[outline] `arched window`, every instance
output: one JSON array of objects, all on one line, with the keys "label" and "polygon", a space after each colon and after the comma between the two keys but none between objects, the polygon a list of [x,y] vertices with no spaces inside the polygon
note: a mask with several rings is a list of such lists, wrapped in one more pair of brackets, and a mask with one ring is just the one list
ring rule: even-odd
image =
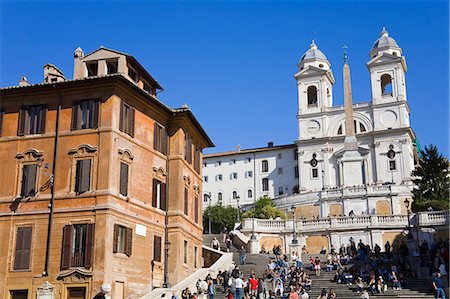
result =
[{"label": "arched window", "polygon": [[263,160],[261,163],[261,166],[262,172],[268,172],[268,162],[267,160]]},{"label": "arched window", "polygon": [[262,191],[269,191],[269,182],[267,178],[263,178],[262,181]]},{"label": "arched window", "polygon": [[366,129],[362,122],[360,122],[359,125],[359,131],[362,132],[366,132]]},{"label": "arched window", "polygon": [[390,75],[386,74],[385,74],[381,76],[381,85],[382,95],[392,95],[392,79]]},{"label": "arched window", "polygon": [[299,185],[295,185],[292,190],[293,195],[294,194],[298,194],[299,192]]},{"label": "arched window", "polygon": [[219,192],[218,195],[218,203],[221,204],[222,204],[222,199],[223,197],[221,192]]},{"label": "arched window", "polygon": [[284,193],[284,187],[283,186],[279,186],[278,189],[278,195],[283,195]]},{"label": "arched window", "polygon": [[209,196],[208,198],[208,194],[204,194],[203,202],[204,200],[204,202],[208,202]]},{"label": "arched window", "polygon": [[342,135],[343,133],[342,124],[341,124],[338,129],[337,134],[338,135]]},{"label": "arched window", "polygon": [[233,199],[237,199],[238,196],[237,191],[233,191],[232,193],[232,197]]},{"label": "arched window", "polygon": [[317,107],[317,89],[315,86],[311,86],[309,87],[308,87],[307,91],[308,107]]},{"label": "arched window", "polygon": [[253,196],[252,195],[252,191],[250,188],[248,191],[248,198],[252,198]]}]

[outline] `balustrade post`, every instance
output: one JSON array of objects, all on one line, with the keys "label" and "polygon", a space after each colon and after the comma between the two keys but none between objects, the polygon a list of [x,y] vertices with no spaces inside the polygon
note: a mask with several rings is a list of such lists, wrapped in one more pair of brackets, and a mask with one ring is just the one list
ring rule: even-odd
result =
[{"label": "balustrade post", "polygon": [[332,228],[336,228],[338,227],[338,223],[337,218],[333,217],[332,216],[330,223],[330,227]]},{"label": "balustrade post", "polygon": [[374,226],[378,225],[379,221],[378,220],[378,216],[376,215],[370,215],[370,222],[372,226]]}]

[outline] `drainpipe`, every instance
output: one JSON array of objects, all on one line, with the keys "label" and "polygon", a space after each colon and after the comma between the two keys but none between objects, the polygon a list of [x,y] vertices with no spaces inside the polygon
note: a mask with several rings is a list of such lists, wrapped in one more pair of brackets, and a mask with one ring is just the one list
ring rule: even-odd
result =
[{"label": "drainpipe", "polygon": [[56,119],[55,135],[54,144],[53,160],[52,167],[51,186],[51,196],[49,206],[48,206],[50,211],[49,214],[48,226],[46,248],[45,263],[44,270],[42,274],[44,276],[48,276],[49,274],[48,270],[49,266],[50,250],[52,234],[53,219],[54,205],[55,189],[54,184],[55,186],[56,170],[56,165],[58,150],[59,128],[60,121],[61,101],[61,97],[58,104]]},{"label": "drainpipe", "polygon": [[173,112],[169,120],[168,125],[166,130],[167,136],[167,142],[166,165],[166,195],[165,204],[166,208],[165,213],[165,239],[164,246],[165,250],[164,259],[164,275],[163,288],[170,288],[168,270],[169,265],[168,261],[170,244],[169,239],[169,233],[168,229],[169,221],[168,213],[169,209],[169,168],[170,146],[170,136],[169,132],[170,126],[174,115]]}]

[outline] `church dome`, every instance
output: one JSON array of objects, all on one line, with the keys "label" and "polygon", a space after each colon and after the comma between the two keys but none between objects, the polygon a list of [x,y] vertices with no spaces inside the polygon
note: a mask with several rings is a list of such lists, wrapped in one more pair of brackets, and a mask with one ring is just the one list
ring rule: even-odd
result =
[{"label": "church dome", "polygon": [[392,47],[399,48],[399,47],[396,41],[391,37],[389,37],[389,34],[385,27],[383,27],[383,29],[380,34],[381,35],[374,43],[372,47],[371,51],[379,49]]},{"label": "church dome", "polygon": [[312,42],[310,46],[310,49],[305,52],[300,61],[301,62],[305,60],[323,60],[327,61],[327,59],[326,57],[321,50],[319,50],[313,39]]}]

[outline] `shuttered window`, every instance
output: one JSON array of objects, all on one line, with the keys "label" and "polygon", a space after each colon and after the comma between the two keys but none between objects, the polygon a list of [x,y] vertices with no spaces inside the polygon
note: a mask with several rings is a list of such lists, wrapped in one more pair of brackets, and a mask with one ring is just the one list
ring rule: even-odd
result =
[{"label": "shuttered window", "polygon": [[98,127],[99,114],[99,110],[100,102],[97,100],[84,100],[80,101],[75,101],[73,105],[72,112],[72,130],[76,130],[96,128]]},{"label": "shuttered window", "polygon": [[37,164],[30,164],[28,165],[23,165],[22,170],[21,194],[21,197],[24,197],[35,196],[36,192],[36,188],[37,168]]},{"label": "shuttered window", "polygon": [[200,150],[198,146],[196,145],[194,145],[194,170],[198,173],[200,173]]},{"label": "shuttered window", "polygon": [[166,210],[166,184],[156,179],[153,179],[152,201],[152,206],[156,208],[160,209],[164,211]]},{"label": "shuttered window", "polygon": [[121,162],[120,165],[120,194],[124,196],[127,196],[128,194],[128,181],[129,165],[125,163]]},{"label": "shuttered window", "polygon": [[165,155],[167,155],[167,149],[168,137],[167,132],[165,128],[156,123],[154,123],[154,149],[164,154]]},{"label": "shuttered window", "polygon": [[3,109],[0,109],[0,136],[4,135],[3,134],[3,130],[4,114],[5,114]]},{"label": "shuttered window", "polygon": [[85,159],[81,160],[77,160],[76,165],[75,189],[75,193],[80,194],[86,192],[90,190],[91,165],[91,159]]},{"label": "shuttered window", "polygon": [[35,105],[31,106],[22,106],[19,115],[18,136],[22,136],[32,134],[40,134],[45,133],[45,129],[47,109],[46,105]]},{"label": "shuttered window", "polygon": [[13,299],[28,299],[28,290],[11,290],[10,293],[10,298]]},{"label": "shuttered window", "polygon": [[195,202],[194,200],[195,205],[194,210],[194,219],[195,223],[198,223],[199,219],[199,201],[198,196],[195,196]]},{"label": "shuttered window", "polygon": [[189,204],[188,193],[188,189],[186,186],[184,189],[184,213],[187,217],[188,216]]},{"label": "shuttered window", "polygon": [[132,248],[132,236],[133,236],[131,228],[128,228],[121,225],[115,224],[114,227],[113,253],[123,253],[127,255],[127,256],[131,256]]},{"label": "shuttered window", "polygon": [[67,269],[73,267],[81,267],[90,268],[92,265],[92,257],[94,246],[94,224],[76,224],[72,225],[66,225],[63,230],[63,239],[61,261],[61,270]]},{"label": "shuttered window", "polygon": [[190,138],[189,137],[187,133],[185,133],[185,137],[184,152],[184,157],[186,161],[190,164],[192,164],[192,139]]},{"label": "shuttered window", "polygon": [[18,227],[17,229],[15,249],[14,260],[14,270],[26,270],[30,269],[30,255],[31,251],[32,231],[32,227],[31,226],[27,227]]},{"label": "shuttered window", "polygon": [[161,262],[162,261],[161,256],[162,256],[161,252],[162,246],[161,241],[161,237],[159,236],[154,236],[154,242],[153,251],[154,249],[153,256],[153,260],[157,262]]},{"label": "shuttered window", "polygon": [[119,130],[131,136],[132,137],[134,137],[135,117],[135,109],[128,105],[122,102],[121,105],[120,109]]}]

